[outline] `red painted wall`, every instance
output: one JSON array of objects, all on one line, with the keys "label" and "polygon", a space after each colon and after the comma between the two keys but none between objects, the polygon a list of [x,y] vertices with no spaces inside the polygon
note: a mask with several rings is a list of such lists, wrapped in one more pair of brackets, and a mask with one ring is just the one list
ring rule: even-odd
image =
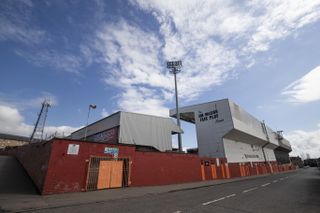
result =
[{"label": "red painted wall", "polygon": [[[202,180],[207,180],[220,179],[227,178],[226,175],[226,170],[224,166],[224,164],[228,161],[224,158],[220,158],[218,159],[219,163],[217,165],[217,158],[200,158],[201,160],[201,164],[203,167],[204,173],[204,177],[203,175]],[[215,166],[217,178],[214,178],[213,176],[212,166]],[[225,177],[223,177],[223,172],[224,172]],[[221,170],[225,170],[223,171]]]},{"label": "red painted wall", "polygon": [[[195,181],[201,181],[200,160],[197,155],[172,153],[150,152],[146,152],[136,151],[134,146],[129,146],[102,144],[97,143],[74,141],[57,139],[52,142],[52,152],[50,157],[49,166],[45,183],[42,193],[47,194],[84,191],[86,186],[86,180],[88,169],[88,163],[91,156],[101,156],[99,157],[111,156],[103,153],[105,147],[119,147],[119,158],[128,158],[130,162],[130,169],[129,186],[138,186],[159,185],[190,182]],[[80,145],[79,151],[78,155],[67,155],[68,144],[76,144]]]},{"label": "red painted wall", "polygon": [[241,175],[239,163],[229,163],[228,165],[230,172],[231,177],[241,177]]},{"label": "red painted wall", "polygon": [[135,152],[134,156],[132,160],[131,173],[131,185],[134,186],[159,185],[190,182],[195,181],[201,181],[200,158],[196,155],[187,154],[169,153],[145,152]]},{"label": "red painted wall", "polygon": [[[107,154],[104,154],[104,147],[119,147],[119,158],[124,158],[128,157],[134,153],[135,148],[127,146],[117,146],[113,145],[96,143],[75,141],[67,140],[55,139],[52,143],[52,151],[49,163],[49,168],[47,173],[47,177],[45,181],[45,185],[42,191],[43,194],[49,194],[69,192],[75,192],[84,191],[86,186],[86,180],[88,169],[88,163],[91,156],[99,156],[104,157],[111,156]],[[68,155],[67,152],[69,144],[76,144],[80,145],[79,151],[78,155]]]},{"label": "red painted wall", "polygon": [[[15,149],[14,153],[26,170],[42,194],[49,194],[84,191],[86,187],[86,181],[90,157],[113,157],[104,153],[105,147],[115,147],[119,148],[119,158],[125,158],[129,159],[129,186],[143,186],[173,184],[213,179],[212,165],[216,166],[217,179],[227,178],[227,167],[231,178],[236,177],[253,175],[257,174],[255,167],[251,167],[250,163],[245,163],[246,171],[241,170],[239,163],[228,163],[228,168],[226,159],[219,159],[220,165],[216,165],[216,158],[201,158],[196,155],[188,154],[137,151],[135,146],[127,145],[118,145],[59,139],[54,140],[43,144],[33,144],[20,147]],[[78,154],[74,155],[67,154],[68,144],[76,144],[80,146]],[[284,171],[291,169],[288,165],[279,166],[272,162],[273,172]],[[258,164],[259,174],[264,174],[270,171],[270,167],[266,168],[262,163]]]},{"label": "red painted wall", "polygon": [[[270,162],[270,165],[263,162],[253,162],[252,164],[247,162],[248,163],[240,163],[242,164],[236,163],[230,163],[228,164],[229,166],[231,177],[238,177],[260,175],[270,173],[277,173],[282,171],[295,170],[294,166],[290,165],[278,165],[276,161],[272,161],[274,162]],[[241,167],[242,166],[245,171],[241,174]]]},{"label": "red painted wall", "polygon": [[27,172],[39,191],[40,192],[42,191],[44,184],[45,179],[47,172],[48,166],[48,162],[50,157],[51,149],[51,144],[52,143],[49,142],[45,143],[29,144],[22,146],[16,147],[9,150],[9,153],[15,156],[22,165]]}]

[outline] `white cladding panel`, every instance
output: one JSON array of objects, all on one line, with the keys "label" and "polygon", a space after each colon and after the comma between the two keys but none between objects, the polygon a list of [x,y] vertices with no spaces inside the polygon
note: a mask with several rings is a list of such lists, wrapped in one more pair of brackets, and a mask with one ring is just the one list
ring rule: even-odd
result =
[{"label": "white cladding panel", "polygon": [[278,145],[279,147],[278,135],[277,133],[267,126],[266,127],[269,138],[270,143],[271,143],[276,146],[273,147],[276,148]]},{"label": "white cladding panel", "polygon": [[230,108],[234,124],[234,128],[238,130],[258,138],[266,142],[268,141],[267,138],[267,134],[268,134],[270,142],[274,145],[274,148],[279,145],[277,138],[274,132],[268,127],[266,127],[267,131],[267,133],[264,129],[261,122],[251,115],[242,109],[236,104],[231,101],[229,101],[230,105]]},{"label": "white cladding panel", "polygon": [[276,161],[276,159],[275,154],[273,149],[267,148],[265,146],[264,151],[265,149],[266,159],[268,161]]},{"label": "white cladding panel", "polygon": [[228,104],[228,99],[217,101],[204,104],[196,105],[193,109],[195,116],[195,122],[196,126],[197,136],[199,155],[203,157],[225,157],[223,142],[222,138],[225,134],[233,128],[232,120],[231,115]]},{"label": "white cladding panel", "polygon": [[120,121],[119,143],[128,144],[140,145],[147,146],[151,146],[161,151],[165,151],[172,150],[172,140],[171,136],[172,132],[182,132],[179,128],[173,121],[171,118],[166,118],[133,113],[121,112]]},{"label": "white cladding panel", "polygon": [[[120,114],[119,112],[112,115],[92,124],[88,125],[87,130],[87,136],[93,135],[95,134],[103,131],[120,125]],[[84,138],[85,134],[85,128],[84,128],[72,133],[70,136],[71,139],[76,139],[76,140]]]},{"label": "white cladding panel", "polygon": [[[264,162],[264,158],[263,154],[262,147],[257,145],[253,145],[236,141],[229,139],[223,138],[224,143],[224,147],[227,160],[229,163],[244,162]],[[266,159],[269,161],[276,161],[273,149],[265,148],[264,149],[266,155]]]},{"label": "white cladding panel", "polygon": [[281,147],[291,151],[292,150],[291,147],[290,143],[287,139],[283,138],[282,139],[280,142],[280,145]]},{"label": "white cladding panel", "polygon": [[[283,143],[279,144],[278,138],[278,134],[251,115],[239,107],[238,105],[227,99],[183,107],[179,109],[182,119],[196,124],[198,148],[199,155],[203,157],[226,157],[229,162],[249,162],[265,161],[262,149],[263,145],[267,161],[276,161],[275,155],[273,150],[280,145],[290,151],[290,145],[287,140],[283,139]],[[170,116],[175,116],[176,112],[174,109],[170,111]]]}]

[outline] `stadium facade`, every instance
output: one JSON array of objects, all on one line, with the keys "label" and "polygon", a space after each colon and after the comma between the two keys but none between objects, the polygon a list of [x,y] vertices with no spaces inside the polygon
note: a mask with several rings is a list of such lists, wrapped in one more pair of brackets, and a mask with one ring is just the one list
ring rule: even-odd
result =
[{"label": "stadium facade", "polygon": [[[290,143],[279,134],[229,100],[226,99],[212,102],[183,107],[180,110],[182,120],[196,124],[196,129],[198,146],[196,154],[182,153],[172,149],[172,134],[183,132],[170,117],[162,117],[126,112],[118,112],[111,115],[76,131],[66,138],[54,138],[49,141],[29,144],[4,150],[5,154],[14,155],[20,162],[31,178],[41,194],[50,194],[87,191],[122,187],[178,184],[190,182],[232,178],[274,173],[291,170],[295,168],[288,160],[288,154],[291,150]],[[175,110],[170,110],[170,115],[175,118]]]}]

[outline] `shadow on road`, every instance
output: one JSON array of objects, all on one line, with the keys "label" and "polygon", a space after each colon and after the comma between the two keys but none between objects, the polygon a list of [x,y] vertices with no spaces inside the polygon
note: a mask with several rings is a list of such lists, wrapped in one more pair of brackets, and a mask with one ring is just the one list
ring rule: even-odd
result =
[{"label": "shadow on road", "polygon": [[38,195],[38,193],[32,181],[28,175],[25,171],[21,164],[17,161],[15,157],[9,156],[0,156],[0,194],[18,194],[16,195],[23,194]]}]

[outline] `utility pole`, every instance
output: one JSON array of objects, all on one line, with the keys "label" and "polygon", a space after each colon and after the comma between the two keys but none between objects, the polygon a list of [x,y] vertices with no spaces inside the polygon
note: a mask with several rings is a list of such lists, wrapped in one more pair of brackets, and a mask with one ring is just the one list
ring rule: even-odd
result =
[{"label": "utility pole", "polygon": [[[176,74],[180,72],[181,72],[182,62],[181,60],[177,61],[168,61],[167,64],[167,68],[170,69],[169,72],[174,75],[175,87],[175,92],[176,106],[176,110],[177,124],[181,129],[180,120],[179,106],[178,101],[178,94],[177,83]],[[178,133],[178,146],[179,152],[182,152],[182,144],[181,133]]]}]

